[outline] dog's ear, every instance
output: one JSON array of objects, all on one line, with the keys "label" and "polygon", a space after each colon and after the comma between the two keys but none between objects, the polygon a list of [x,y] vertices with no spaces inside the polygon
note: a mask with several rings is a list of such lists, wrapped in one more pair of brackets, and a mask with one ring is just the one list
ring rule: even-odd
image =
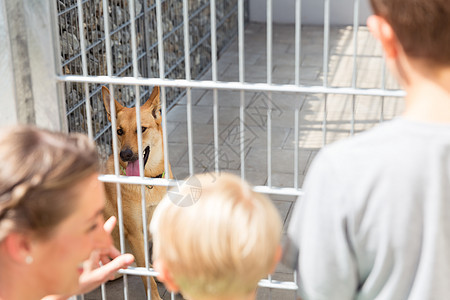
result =
[{"label": "dog's ear", "polygon": [[160,94],[160,88],[159,86],[155,86],[149,98],[142,106],[143,109],[146,109],[150,110],[153,116],[157,122],[161,120],[161,115]]},{"label": "dog's ear", "polygon": [[[105,108],[107,113],[108,119],[111,123],[111,118],[110,99],[111,95],[109,89],[104,86],[102,86],[102,95]],[[121,110],[124,108],[118,101],[114,99],[115,103],[115,106],[116,114]]]}]

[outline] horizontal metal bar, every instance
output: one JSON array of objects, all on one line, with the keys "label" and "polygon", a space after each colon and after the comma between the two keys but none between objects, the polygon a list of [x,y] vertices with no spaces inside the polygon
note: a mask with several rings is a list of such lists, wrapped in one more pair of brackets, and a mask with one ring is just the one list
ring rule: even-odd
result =
[{"label": "horizontal metal bar", "polygon": [[[296,291],[299,288],[295,282],[286,281],[282,281],[262,279],[258,282],[258,286],[268,288],[276,289],[280,289]],[[118,273],[139,276],[150,276],[155,277],[160,274],[152,268],[147,269],[142,267],[129,267],[126,269],[122,269],[118,271]]]},{"label": "horizontal metal bar", "polygon": [[[183,185],[184,181],[180,180],[167,179],[159,178],[143,178],[136,176],[118,176],[110,174],[102,174],[104,175],[99,175],[98,179],[103,182],[114,183],[128,184],[143,185],[166,186],[179,186]],[[286,195],[299,196],[303,195],[303,191],[300,189],[284,187],[253,186],[253,191],[266,194]]]},{"label": "horizontal metal bar", "polygon": [[263,287],[275,289],[280,289],[296,291],[298,288],[297,284],[293,283],[295,282],[284,281],[270,280],[270,281],[266,279],[263,279],[259,281],[258,286]]},{"label": "horizontal metal bar", "polygon": [[190,81],[182,79],[141,78],[106,76],[90,76],[68,75],[57,76],[57,80],[64,82],[77,82],[102,83],[128,85],[157,86],[173,87],[211,89],[234,90],[257,91],[288,92],[292,93],[333,94],[357,95],[394,97],[403,97],[407,94],[402,90],[365,89],[358,88],[342,87],[306,86],[290,84],[245,83],[235,82],[227,82],[203,80]]},{"label": "horizontal metal bar", "polygon": [[[67,13],[68,12],[76,9],[78,5],[75,1],[75,4],[74,4],[68,8],[67,8],[63,11],[57,13],[58,17],[62,16],[62,15]],[[90,0],[83,0],[81,4],[84,4]]]},{"label": "horizontal metal bar", "polygon": [[[85,104],[85,99],[83,99],[83,100],[79,102],[74,106],[71,108],[66,112],[66,116],[70,115],[72,113],[77,109],[84,104]],[[132,63],[129,63],[118,72],[115,76],[119,76],[122,74],[132,66]],[[101,86],[99,87],[97,87],[94,91],[90,93],[90,98],[91,98],[97,93],[101,90]],[[145,56],[145,52],[138,57],[138,60],[140,60]],[[145,92],[146,95],[149,92]],[[132,104],[134,105],[134,101]],[[142,94],[141,99],[143,96]]]},{"label": "horizontal metal bar", "polygon": [[107,125],[102,129],[98,132],[94,138],[94,141],[96,141],[111,127],[111,123],[107,123],[109,124]]},{"label": "horizontal metal bar", "polygon": [[124,274],[140,276],[150,276],[155,277],[159,275],[159,273],[157,272],[152,268],[147,269],[143,267],[129,267],[126,269],[120,269],[117,273]]},{"label": "horizontal metal bar", "polygon": [[177,180],[157,178],[145,178],[147,177],[142,178],[137,176],[118,176],[110,174],[105,174],[100,176],[99,174],[98,179],[103,182],[113,183],[132,184],[142,185],[163,186],[176,186],[184,181]]},{"label": "horizontal metal bar", "polygon": [[253,189],[256,192],[260,193],[269,194],[286,195],[299,196],[303,195],[303,191],[300,189],[284,187],[277,187],[271,186],[273,187],[265,186],[254,186]]}]

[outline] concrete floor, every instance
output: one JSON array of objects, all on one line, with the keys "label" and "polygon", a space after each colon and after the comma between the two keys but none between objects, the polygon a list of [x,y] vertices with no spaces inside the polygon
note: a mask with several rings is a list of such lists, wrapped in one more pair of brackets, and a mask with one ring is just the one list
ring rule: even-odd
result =
[{"label": "concrete floor", "polygon": [[[403,108],[403,99],[359,96],[311,94],[269,93],[261,92],[245,92],[245,134],[246,138],[245,157],[245,174],[248,181],[256,186],[268,184],[267,165],[267,104],[272,103],[272,186],[294,187],[294,109],[299,108],[299,167],[298,186],[302,185],[304,177],[312,160],[325,142],[329,143],[351,136],[353,118],[354,122],[353,130],[355,134],[372,127],[382,119],[387,120],[399,114]],[[192,97],[194,165],[196,172],[214,171],[213,116],[213,95],[211,90],[192,89]],[[218,91],[219,108],[220,170],[240,174],[239,119],[240,93],[233,91]],[[332,27],[330,37],[328,85],[335,87],[348,87],[352,85],[353,58],[352,27]],[[169,145],[169,158],[175,178],[184,179],[189,173],[186,121],[186,99],[182,99],[167,115],[167,126]],[[383,64],[380,47],[370,35],[366,27],[361,27],[358,32],[356,88],[382,88]],[[306,27],[302,28],[301,53],[301,85],[323,86],[323,27]],[[278,84],[294,84],[294,25],[275,25],[273,29],[273,57],[272,82]],[[252,23],[247,26],[245,38],[245,82],[266,82],[266,45],[265,24]],[[239,81],[238,48],[236,40],[218,61],[218,81]],[[291,196],[271,196],[280,213],[286,229],[296,198]],[[290,291],[259,288],[257,299],[278,299],[295,299],[295,293]],[[140,277],[129,276],[129,299],[145,299],[145,293]],[[107,284],[107,299],[123,299],[122,279]],[[273,279],[284,281],[293,281],[292,271],[280,264]],[[388,89],[400,88],[388,73],[385,84]],[[85,299],[101,299],[99,290],[85,296]],[[161,284],[160,292],[162,299],[171,299]],[[323,120],[326,115],[326,135],[323,131]],[[208,72],[203,79],[210,80],[212,75]]]}]

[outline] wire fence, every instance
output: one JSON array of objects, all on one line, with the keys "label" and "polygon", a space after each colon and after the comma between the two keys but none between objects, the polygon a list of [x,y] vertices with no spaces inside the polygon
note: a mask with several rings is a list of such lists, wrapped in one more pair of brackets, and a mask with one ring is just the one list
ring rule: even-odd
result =
[{"label": "wire fence", "polygon": [[[159,68],[156,5],[155,0],[136,0],[135,5],[135,24],[137,43],[138,76],[148,78],[159,77]],[[183,18],[183,2],[175,0],[161,0],[162,16],[165,78],[180,79],[185,77]],[[193,79],[200,78],[211,66],[211,39],[210,0],[189,0],[189,53],[191,61],[191,75]],[[120,77],[132,76],[131,22],[127,0],[110,0],[108,4],[109,36],[111,40],[112,68],[112,75]],[[105,27],[103,5],[101,0],[82,0],[83,26],[87,64],[87,74],[94,76],[108,75],[107,68]],[[77,0],[58,0],[57,5],[62,71],[63,75],[83,75],[79,17],[77,7]],[[92,114],[93,134],[103,158],[110,154],[111,144],[111,127],[104,110],[101,98],[101,84],[93,84],[88,86]],[[69,131],[87,132],[86,98],[84,94],[83,83],[65,82],[66,114]],[[229,45],[237,34],[237,0],[217,1],[216,9],[217,51],[220,55]],[[134,106],[135,92],[133,87],[117,84],[114,88],[114,95],[127,107]],[[185,93],[185,89],[172,87],[166,89],[167,106],[169,110]],[[141,87],[139,92],[141,103],[147,99],[152,88]]]}]

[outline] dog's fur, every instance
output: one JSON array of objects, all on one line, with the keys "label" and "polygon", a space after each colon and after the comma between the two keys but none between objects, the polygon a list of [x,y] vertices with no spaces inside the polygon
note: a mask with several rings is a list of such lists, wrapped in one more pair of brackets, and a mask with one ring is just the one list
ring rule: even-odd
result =
[{"label": "dog's fur", "polygon": [[[150,97],[141,107],[142,147],[144,154],[144,177],[155,177],[162,176],[164,169],[163,135],[162,130],[160,106],[160,88],[155,86]],[[137,266],[145,267],[145,252],[148,248],[144,246],[143,229],[148,230],[148,224],[142,225],[141,194],[141,185],[134,185],[122,184],[121,189],[123,216],[124,234],[136,259]],[[117,131],[120,169],[121,175],[140,176],[137,170],[138,162],[138,148],[136,114],[136,109],[125,107],[115,100],[115,107],[117,128],[111,128]],[[166,193],[166,187],[160,186],[146,186],[145,191],[147,219],[149,223],[156,207]],[[106,197],[105,217],[117,216],[117,196],[116,183],[105,183]],[[110,98],[110,92],[106,87],[102,87],[103,101],[110,121],[111,121]],[[111,154],[106,164],[106,173],[114,174],[114,158]],[[151,276],[152,299],[160,299],[155,281]],[[116,247],[119,248],[119,233],[117,227],[113,232],[113,236]],[[173,177],[169,166],[169,178]],[[144,283],[147,289],[147,280],[143,277]]]}]

